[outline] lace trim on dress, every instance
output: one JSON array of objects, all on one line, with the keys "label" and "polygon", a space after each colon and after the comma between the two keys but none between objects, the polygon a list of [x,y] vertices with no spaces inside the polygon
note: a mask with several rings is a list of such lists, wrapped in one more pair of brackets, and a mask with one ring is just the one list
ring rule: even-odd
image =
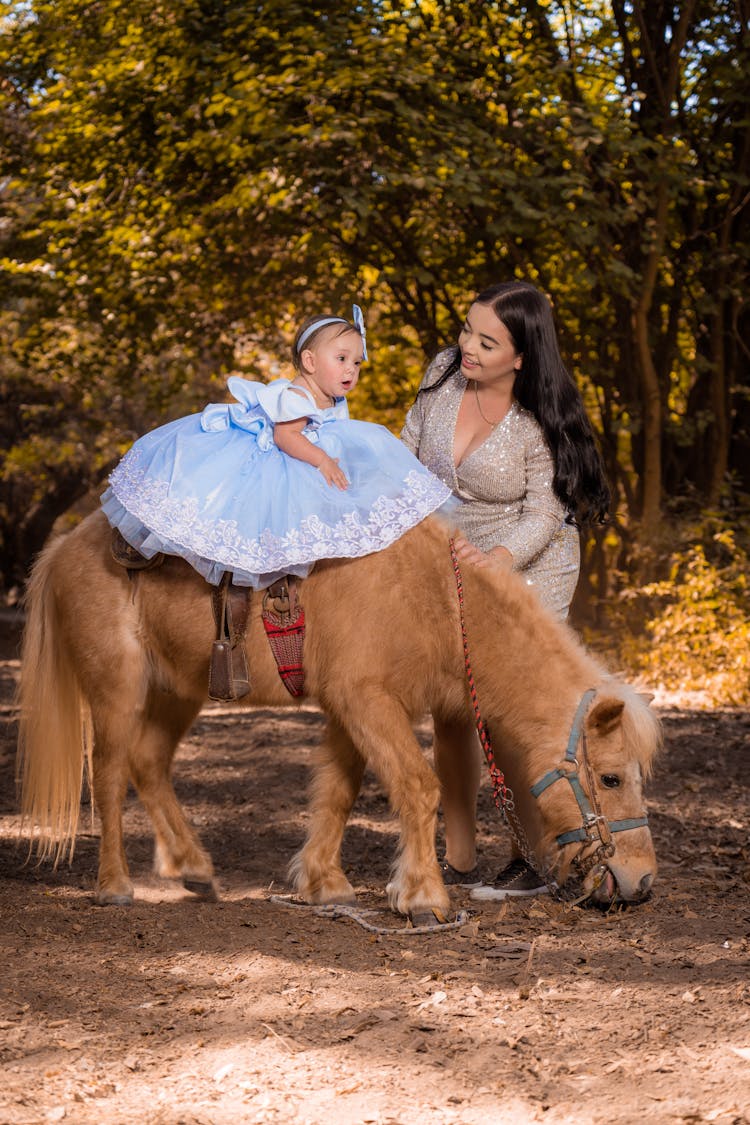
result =
[{"label": "lace trim on dress", "polygon": [[115,470],[110,479],[111,490],[123,506],[152,532],[187,550],[230,568],[264,572],[282,570],[286,566],[325,558],[356,557],[382,550],[447,501],[451,491],[439,480],[417,471],[410,472],[404,480],[405,494],[394,498],[382,496],[374,503],[365,522],[358,513],[348,514],[334,525],[328,525],[315,515],[306,518],[295,528],[280,536],[267,530],[254,540],[241,536],[234,520],[201,519],[196,498],[178,499],[169,497],[169,483],[153,479],[126,458]]}]

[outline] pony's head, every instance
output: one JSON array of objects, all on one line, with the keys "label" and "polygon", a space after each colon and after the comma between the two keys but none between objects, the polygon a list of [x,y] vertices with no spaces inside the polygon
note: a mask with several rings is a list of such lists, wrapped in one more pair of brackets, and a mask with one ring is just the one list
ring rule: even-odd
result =
[{"label": "pony's head", "polygon": [[661,741],[660,723],[648,705],[648,699],[622,683],[607,679],[581,698],[559,761],[534,777],[529,790],[539,816],[530,818],[539,831],[531,846],[546,876],[571,897],[582,897],[600,905],[642,901],[648,894],[656,874],[656,858],[644,808],[643,785]]},{"label": "pony's head", "polygon": [[656,858],[644,811],[643,786],[660,743],[660,725],[646,698],[609,675],[565,624],[553,618],[535,594],[517,575],[466,567],[463,572],[468,644],[476,693],[494,745],[497,761],[512,788],[515,813],[508,816],[520,847],[550,881],[563,888],[567,897],[586,897],[601,903],[642,900],[648,893],[656,873]]}]

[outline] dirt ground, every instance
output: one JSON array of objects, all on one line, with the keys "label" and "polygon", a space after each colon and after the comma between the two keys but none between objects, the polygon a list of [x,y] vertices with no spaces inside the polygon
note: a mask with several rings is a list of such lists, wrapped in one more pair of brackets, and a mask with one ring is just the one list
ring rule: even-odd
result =
[{"label": "dirt ground", "polygon": [[[218,903],[197,902],[178,886],[152,877],[150,828],[134,796],[127,802],[127,848],[138,899],[132,908],[97,908],[91,902],[98,844],[89,809],[71,868],[24,867],[16,844],[14,680],[17,630],[5,628],[0,656],[0,887],[2,982],[0,990],[0,1122],[16,1125],[44,1122],[203,1125],[283,1122],[298,1125],[561,1123],[750,1123],[750,718],[745,712],[691,708],[660,700],[667,744],[647,800],[661,871],[651,899],[640,907],[603,913],[542,900],[504,905],[471,902],[465,892],[455,894],[455,908],[473,911],[463,927],[430,935],[372,932],[350,917],[333,918],[284,902],[286,864],[303,839],[309,754],[323,732],[323,718],[316,709],[246,711],[215,705],[207,706],[181,747],[176,774],[177,790],[215,860],[222,897]],[[368,777],[345,840],[345,863],[370,926],[399,928],[403,923],[384,909],[384,889],[395,844],[394,826],[378,784]],[[487,875],[505,863],[510,851],[486,786],[481,797],[481,860]],[[419,732],[429,753],[428,723]]]}]

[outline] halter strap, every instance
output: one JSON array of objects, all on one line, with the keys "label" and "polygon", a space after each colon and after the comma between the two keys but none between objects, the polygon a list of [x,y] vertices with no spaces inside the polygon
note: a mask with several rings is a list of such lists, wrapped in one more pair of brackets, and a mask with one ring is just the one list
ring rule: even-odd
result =
[{"label": "halter strap", "polygon": [[569,737],[565,755],[567,761],[575,762],[578,744],[581,738],[584,720],[588,711],[590,705],[596,694],[596,689],[591,688],[585,691],[580,701],[575,714]]},{"label": "halter strap", "polygon": [[[630,818],[617,821],[609,821],[608,826],[611,833],[629,830],[648,826],[648,820],[647,815],[639,818]],[[557,843],[563,846],[568,843],[588,840],[588,834],[585,828],[581,827],[559,835],[556,837]]]},{"label": "halter strap", "polygon": [[[564,761],[575,764],[577,760],[577,748],[582,736],[583,724],[590,705],[596,694],[596,689],[586,689],[578,705],[571,728],[565,753]],[[577,770],[570,771],[561,767],[557,767],[546,774],[536,783],[531,788],[531,793],[536,798],[552,784],[558,780],[565,778],[569,781],[574,790],[579,806],[584,812],[584,804],[590,814],[591,808],[579,781]]]},{"label": "halter strap", "polygon": [[592,832],[595,828],[600,839],[602,835],[601,821],[606,825],[605,832],[614,833],[648,826],[648,817],[627,818],[608,822],[600,813],[595,811],[584,790],[579,777],[577,755],[579,743],[583,740],[585,761],[585,742],[584,721],[597,689],[588,689],[583,695],[576,710],[565,753],[563,765],[549,771],[531,787],[530,792],[536,798],[558,780],[566,780],[570,785],[582,816],[582,826],[557,835],[556,841],[561,847],[574,842],[592,842]]}]

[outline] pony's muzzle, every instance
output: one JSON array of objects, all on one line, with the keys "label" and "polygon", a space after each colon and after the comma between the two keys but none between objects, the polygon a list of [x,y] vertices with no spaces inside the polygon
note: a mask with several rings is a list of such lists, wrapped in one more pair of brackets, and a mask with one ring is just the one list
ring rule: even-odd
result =
[{"label": "pony's muzzle", "polygon": [[620,904],[629,904],[634,905],[642,903],[649,897],[654,880],[654,872],[646,872],[634,886],[624,886],[619,882],[616,873],[607,865],[602,875],[598,875],[595,879],[589,895],[589,901],[593,904],[604,908]]}]

